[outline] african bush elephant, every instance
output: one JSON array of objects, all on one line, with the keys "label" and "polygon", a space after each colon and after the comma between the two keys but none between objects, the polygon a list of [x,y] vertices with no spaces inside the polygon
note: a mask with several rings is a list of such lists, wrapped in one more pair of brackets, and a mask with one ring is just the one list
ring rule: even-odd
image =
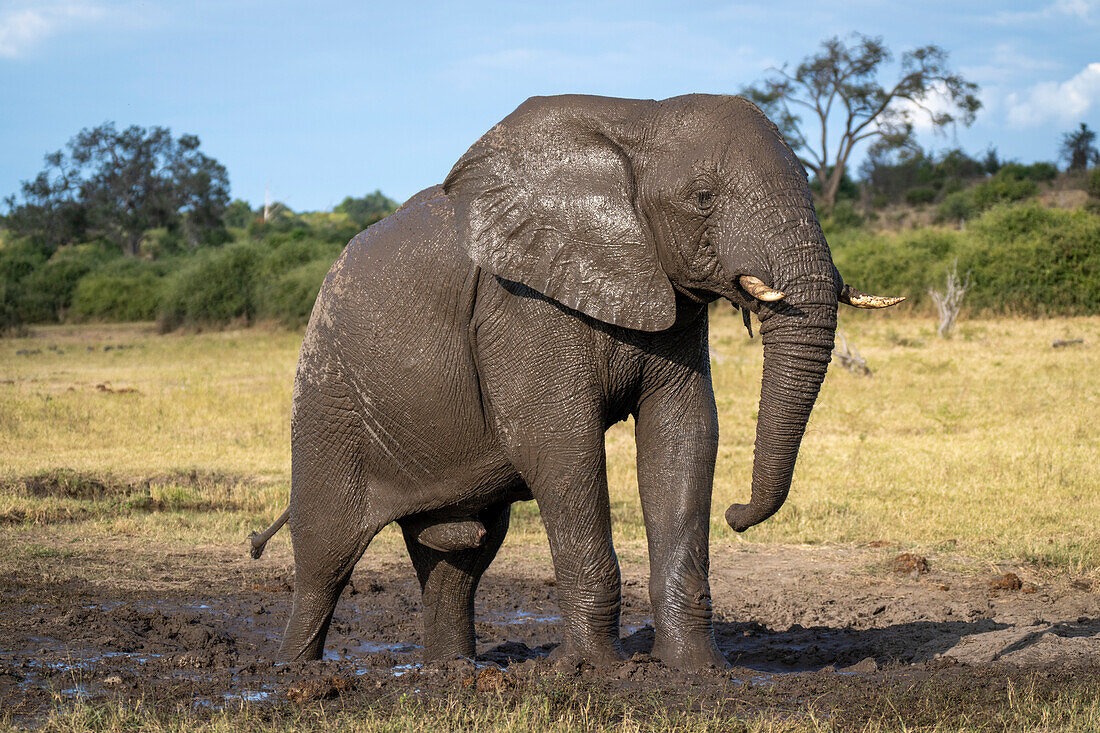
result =
[{"label": "african bush elephant", "polygon": [[[423,589],[425,657],[474,655],[473,599],[478,581],[504,539],[512,501],[535,499],[549,538],[570,651],[597,665],[619,659],[620,575],[612,543],[604,448],[604,430],[631,414],[636,420],[639,489],[648,540],[656,657],[682,669],[726,664],[713,641],[708,573],[709,515],[719,425],[709,372],[707,303],[721,297],[760,318],[764,361],[750,503],[730,506],[725,518],[739,532],[773,515],[786,499],[801,438],[831,356],[838,302],[877,308],[897,301],[865,295],[843,284],[816,218],[805,172],[772,123],[752,103],[735,96],[688,95],[656,102],[571,95],[529,99],[475,143],[440,185],[414,196],[394,214],[354,237],[325,279],[302,344],[293,396],[291,528],[296,568],[293,608],[279,654],[286,660],[319,658],[337,598],[371,539],[390,522],[399,522]],[[259,549],[278,523],[253,543]]]}]

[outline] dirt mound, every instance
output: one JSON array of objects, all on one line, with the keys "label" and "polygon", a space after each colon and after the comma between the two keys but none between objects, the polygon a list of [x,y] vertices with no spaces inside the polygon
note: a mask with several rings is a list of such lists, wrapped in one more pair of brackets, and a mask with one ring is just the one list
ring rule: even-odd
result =
[{"label": "dirt mound", "polygon": [[915,577],[929,572],[928,560],[924,557],[913,553],[901,553],[892,560],[891,567],[893,572],[900,575],[909,575]]},{"label": "dirt mound", "polygon": [[14,488],[21,488],[25,495],[43,498],[48,497],[57,497],[87,500],[96,500],[111,496],[128,495],[132,490],[132,486],[110,479],[68,470],[60,470],[51,472],[37,474],[5,483]]}]

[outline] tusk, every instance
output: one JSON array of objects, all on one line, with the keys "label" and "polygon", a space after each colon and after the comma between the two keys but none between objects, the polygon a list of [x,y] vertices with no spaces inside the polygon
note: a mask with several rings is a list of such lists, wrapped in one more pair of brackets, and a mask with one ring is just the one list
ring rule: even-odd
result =
[{"label": "tusk", "polygon": [[781,300],[785,297],[784,293],[772,289],[759,279],[750,275],[742,275],[739,279],[740,286],[757,299],[766,302],[773,302]]},{"label": "tusk", "polygon": [[853,288],[845,283],[838,297],[838,301],[856,308],[869,309],[879,309],[889,307],[897,304],[907,299],[904,297],[888,297],[871,295],[863,293]]}]

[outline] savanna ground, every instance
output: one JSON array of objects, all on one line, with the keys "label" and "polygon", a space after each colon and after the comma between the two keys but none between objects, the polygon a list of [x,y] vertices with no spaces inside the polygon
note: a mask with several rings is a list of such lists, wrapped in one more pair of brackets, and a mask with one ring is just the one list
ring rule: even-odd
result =
[{"label": "savanna ground", "polygon": [[[300,333],[273,329],[158,335],[151,326],[43,327],[24,338],[0,340],[0,724],[60,730],[183,729],[523,730],[909,730],[1100,729],[1100,351],[1100,318],[965,320],[952,340],[936,339],[931,318],[843,313],[841,329],[867,360],[874,376],[858,376],[833,364],[806,434],[789,502],[775,518],[738,536],[721,519],[726,505],[747,499],[762,351],[727,308],[713,318],[712,360],[722,431],[712,515],[712,580],[718,640],[733,669],[692,675],[675,673],[645,655],[652,642],[645,535],[635,485],[632,428],[622,423],[608,432],[608,463],[616,545],[624,575],[623,637],[632,660],[612,670],[593,670],[552,654],[561,637],[548,549],[534,503],[516,505],[508,540],[484,579],[477,605],[480,659],[417,667],[419,593],[398,532],[388,529],[370,546],[338,608],[324,663],[271,665],[289,605],[294,573],[288,532],[277,535],[260,561],[249,560],[245,537],[280,514],[288,498],[290,392]],[[1054,339],[1084,341],[1054,349]]]}]

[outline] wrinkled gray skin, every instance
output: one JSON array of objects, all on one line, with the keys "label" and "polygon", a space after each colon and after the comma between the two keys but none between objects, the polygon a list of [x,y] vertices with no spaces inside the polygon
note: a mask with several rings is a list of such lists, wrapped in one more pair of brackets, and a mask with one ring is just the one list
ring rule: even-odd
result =
[{"label": "wrinkled gray skin", "polygon": [[[354,238],[327,276],[305,335],[294,388],[292,495],[289,516],[296,566],[293,610],[279,653],[286,660],[319,658],[337,598],[370,541],[387,523],[400,522],[423,589],[425,657],[474,655],[473,599],[478,580],[503,542],[512,501],[537,500],[549,539],[570,651],[599,666],[619,659],[620,576],[611,533],[604,447],[605,429],[632,414],[636,421],[639,488],[649,545],[656,656],[680,669],[726,664],[713,640],[708,572],[709,516],[719,426],[709,370],[707,302],[721,297],[758,314],[765,352],[750,503],[729,507],[726,520],[739,532],[772,516],[787,497],[800,441],[831,356],[841,283],[815,215],[804,171],[775,128],[755,106],[740,97],[692,95],[660,101],[567,96],[530,99],[484,136],[458,162],[443,184],[420,193],[394,214]],[[780,303],[759,303],[737,284],[740,275],[752,275],[787,295]]]}]

